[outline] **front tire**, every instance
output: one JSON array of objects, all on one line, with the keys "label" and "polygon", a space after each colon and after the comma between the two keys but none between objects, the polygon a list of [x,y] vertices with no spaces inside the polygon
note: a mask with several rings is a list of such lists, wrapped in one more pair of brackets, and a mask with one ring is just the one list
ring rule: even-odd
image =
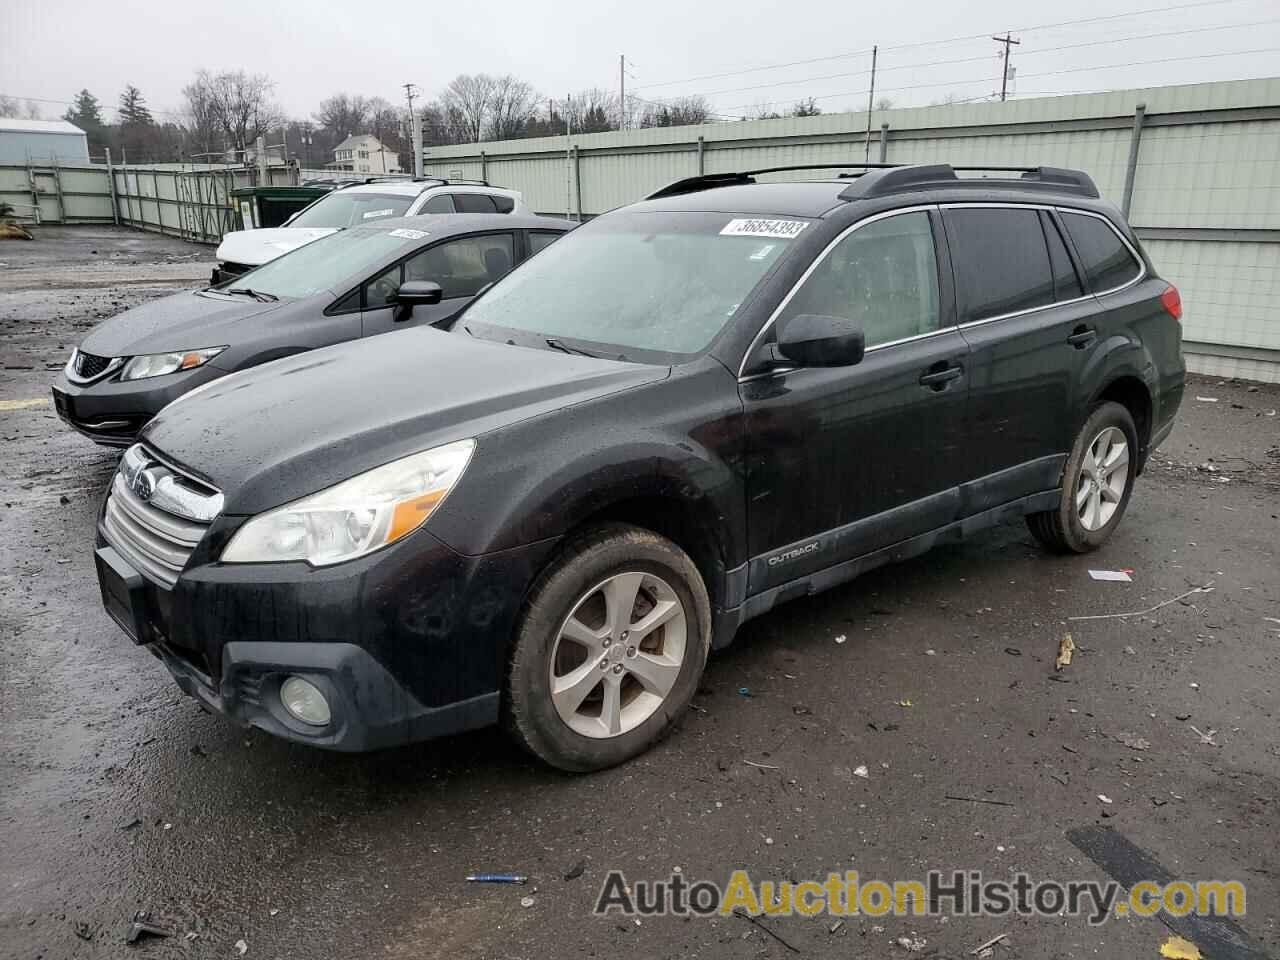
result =
[{"label": "front tire", "polygon": [[525,607],[511,653],[504,699],[504,722],[510,732],[526,748],[551,765],[570,772],[587,772],[619,764],[641,753],[661,739],[683,715],[697,687],[710,649],[711,629],[710,603],[701,575],[687,554],[668,539],[640,528],[613,523],[590,531],[574,540],[536,581]]},{"label": "front tire", "polygon": [[1136,475],[1138,443],[1136,427],[1129,411],[1119,403],[1105,402],[1093,410],[1078,435],[1064,469],[1061,500],[1057,509],[1028,515],[1026,519],[1032,534],[1052,551],[1062,553],[1085,553],[1096,549],[1106,542],[1119,524],[1131,495]]}]

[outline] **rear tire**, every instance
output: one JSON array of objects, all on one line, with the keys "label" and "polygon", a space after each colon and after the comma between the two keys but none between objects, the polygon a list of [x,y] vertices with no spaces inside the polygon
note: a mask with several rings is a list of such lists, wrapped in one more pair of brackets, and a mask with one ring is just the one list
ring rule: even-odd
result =
[{"label": "rear tire", "polygon": [[587,772],[617,765],[645,751],[669,732],[685,712],[695,692],[710,650],[711,618],[709,598],[700,573],[686,553],[670,541],[650,531],[619,523],[591,529],[573,541],[538,578],[526,603],[511,651],[503,702],[504,724],[518,742],[550,765],[570,772]]},{"label": "rear tire", "polygon": [[1085,553],[1096,549],[1106,542],[1119,524],[1131,495],[1136,476],[1138,443],[1136,427],[1129,411],[1120,403],[1106,402],[1093,409],[1076,439],[1064,468],[1061,499],[1057,509],[1028,515],[1026,519],[1031,533],[1050,550],[1060,553]]}]

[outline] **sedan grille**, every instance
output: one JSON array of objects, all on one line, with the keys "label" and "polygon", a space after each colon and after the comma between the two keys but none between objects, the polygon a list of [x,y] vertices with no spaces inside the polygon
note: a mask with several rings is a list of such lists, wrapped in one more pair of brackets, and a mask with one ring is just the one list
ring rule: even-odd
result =
[{"label": "sedan grille", "polygon": [[213,520],[222,510],[223,496],[207,485],[182,474],[157,459],[139,444],[127,451],[114,478],[103,515],[102,532],[105,539],[144,576],[169,589],[174,585]]},{"label": "sedan grille", "polygon": [[77,350],[74,366],[74,372],[80,380],[87,381],[95,379],[107,371],[113,364],[114,358],[102,357]]}]

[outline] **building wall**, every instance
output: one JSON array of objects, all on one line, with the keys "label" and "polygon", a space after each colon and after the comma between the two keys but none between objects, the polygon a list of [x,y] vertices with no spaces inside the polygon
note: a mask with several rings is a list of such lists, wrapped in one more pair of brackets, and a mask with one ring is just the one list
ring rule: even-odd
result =
[{"label": "building wall", "polygon": [[1128,216],[1161,274],[1179,286],[1184,305],[1185,348],[1191,368],[1216,375],[1238,375],[1280,382],[1280,318],[1270,306],[1280,301],[1280,77],[1058,97],[875,112],[868,127],[866,114],[838,114],[428,148],[423,168],[428,175],[477,178],[521,190],[532,208],[543,213],[595,215],[636,200],[673,181],[694,175],[783,165],[887,160],[896,163],[947,162],[957,165],[1053,165],[1088,170],[1104,197],[1122,206],[1137,105],[1145,105]]},{"label": "building wall", "polygon": [[13,131],[0,130],[0,164],[26,164],[29,156],[34,164],[49,164],[54,156],[59,164],[84,164],[89,162],[87,139],[84,134]]}]

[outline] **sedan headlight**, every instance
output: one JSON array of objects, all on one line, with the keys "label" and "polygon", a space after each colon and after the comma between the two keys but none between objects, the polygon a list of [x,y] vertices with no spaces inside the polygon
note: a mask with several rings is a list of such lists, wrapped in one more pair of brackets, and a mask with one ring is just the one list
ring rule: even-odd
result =
[{"label": "sedan headlight", "polygon": [[312,495],[254,517],[238,530],[220,557],[226,563],[305,561],[315,566],[327,566],[366,555],[401,538],[421,526],[440,505],[462,475],[475,447],[475,441],[467,438],[386,464]]},{"label": "sedan headlight", "polygon": [[169,374],[202,366],[223,351],[226,347],[215,347],[187,351],[135,356],[127,362],[121,374],[121,381],[139,380]]}]

